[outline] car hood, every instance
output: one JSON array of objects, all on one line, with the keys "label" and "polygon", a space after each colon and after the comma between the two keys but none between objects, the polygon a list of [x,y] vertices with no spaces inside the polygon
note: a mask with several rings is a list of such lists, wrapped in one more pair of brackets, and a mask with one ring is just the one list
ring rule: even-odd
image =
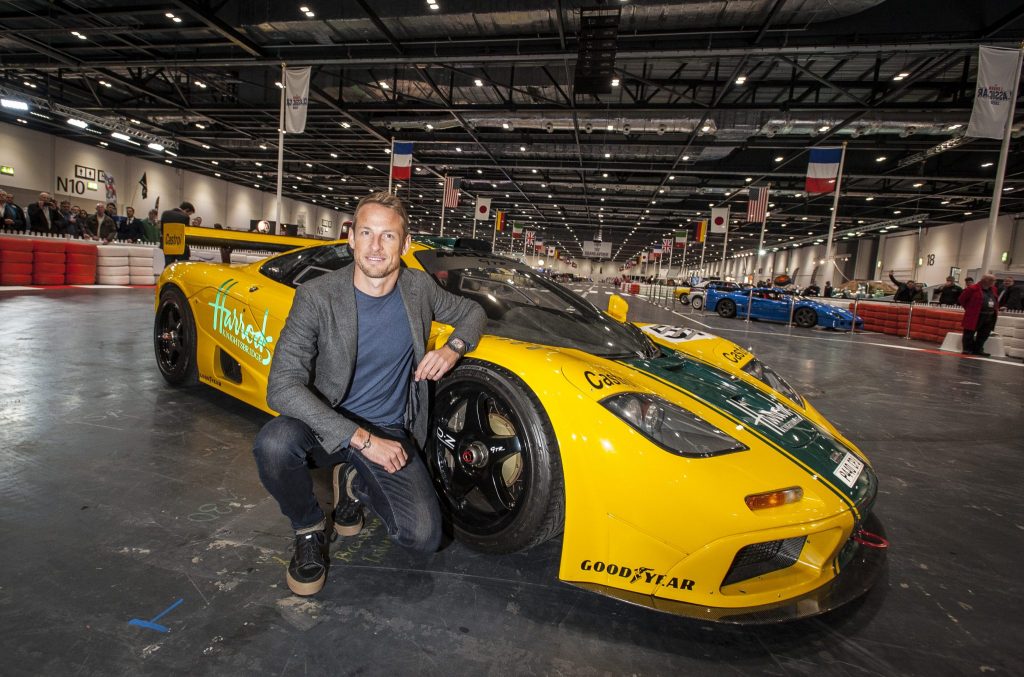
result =
[{"label": "car hood", "polygon": [[[877,492],[877,481],[873,471],[860,454],[786,402],[715,366],[667,349],[661,356],[649,359],[625,358],[588,364],[573,360],[563,364],[563,375],[586,395],[598,402],[620,392],[639,392],[652,393],[699,415],[708,408],[726,419],[717,425],[722,429],[735,428],[749,432],[760,442],[787,458],[823,484],[849,506],[862,513],[868,510]],[[865,464],[852,487],[843,482],[837,474],[849,454]]]}]

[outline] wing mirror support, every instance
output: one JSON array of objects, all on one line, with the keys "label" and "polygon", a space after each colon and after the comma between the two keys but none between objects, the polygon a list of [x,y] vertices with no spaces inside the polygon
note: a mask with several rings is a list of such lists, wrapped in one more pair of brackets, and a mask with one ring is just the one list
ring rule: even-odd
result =
[{"label": "wing mirror support", "polygon": [[617,294],[612,294],[609,298],[607,314],[620,323],[626,323],[629,308],[628,304],[624,298]]}]

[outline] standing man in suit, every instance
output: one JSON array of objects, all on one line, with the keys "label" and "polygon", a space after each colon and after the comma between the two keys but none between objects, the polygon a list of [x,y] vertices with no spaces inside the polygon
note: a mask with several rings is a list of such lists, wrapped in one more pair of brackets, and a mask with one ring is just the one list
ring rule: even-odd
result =
[{"label": "standing man in suit", "polygon": [[50,194],[42,191],[39,195],[37,202],[29,205],[28,210],[28,216],[29,230],[33,232],[59,234],[65,234],[65,225],[63,217],[57,208],[54,200]]},{"label": "standing man in suit", "polygon": [[2,224],[6,229],[18,231],[25,231],[27,227],[27,221],[23,210],[13,202],[13,194],[5,192],[2,195],[4,199]]},{"label": "standing man in suit", "polygon": [[117,239],[121,241],[136,242],[142,242],[145,237],[145,233],[142,219],[135,218],[135,209],[131,206],[127,206],[124,221],[119,224]]},{"label": "standing man in suit", "polygon": [[[433,553],[440,545],[442,521],[438,499],[417,448],[426,442],[429,412],[427,381],[441,379],[467,351],[476,346],[487,318],[478,304],[444,291],[426,272],[400,267],[400,258],[410,246],[407,212],[399,197],[377,192],[359,201],[349,239],[354,262],[297,288],[291,311],[277,343],[268,382],[267,404],[282,415],[266,424],[255,439],[254,453],[261,480],[295,531],[294,553],[285,575],[290,589],[297,595],[313,595],[324,586],[327,567],[325,536],[326,518],[313,493],[309,466],[334,468],[334,531],[344,537],[360,533],[365,503],[380,517],[393,541],[415,551]],[[426,344],[432,319],[455,326],[447,344],[427,353]]]}]

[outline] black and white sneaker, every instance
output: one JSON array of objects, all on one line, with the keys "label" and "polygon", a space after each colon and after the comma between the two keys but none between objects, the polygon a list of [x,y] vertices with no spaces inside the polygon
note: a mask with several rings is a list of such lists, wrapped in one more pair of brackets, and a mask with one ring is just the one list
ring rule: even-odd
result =
[{"label": "black and white sneaker", "polygon": [[359,500],[355,496],[351,485],[356,475],[355,468],[351,463],[343,463],[334,466],[332,470],[334,503],[333,519],[335,532],[342,536],[353,536],[360,533],[364,524],[363,507]]},{"label": "black and white sneaker", "polygon": [[325,584],[327,565],[325,538],[322,531],[319,530],[305,534],[295,536],[294,553],[287,570],[286,578],[290,590],[297,595],[306,596],[319,592]]}]

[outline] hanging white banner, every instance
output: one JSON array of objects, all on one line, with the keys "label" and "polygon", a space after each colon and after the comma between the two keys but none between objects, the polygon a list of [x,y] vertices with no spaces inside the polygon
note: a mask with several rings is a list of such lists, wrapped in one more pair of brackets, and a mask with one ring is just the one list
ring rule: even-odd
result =
[{"label": "hanging white banner", "polygon": [[308,96],[311,68],[307,67],[285,68],[285,131],[289,133],[302,133],[305,127],[308,105]]},{"label": "hanging white banner", "polygon": [[976,93],[972,113],[966,135],[972,137],[1002,139],[1008,115],[1015,97],[1015,88],[1018,81],[1019,55],[1021,50],[982,46],[979,49],[979,63]]}]

